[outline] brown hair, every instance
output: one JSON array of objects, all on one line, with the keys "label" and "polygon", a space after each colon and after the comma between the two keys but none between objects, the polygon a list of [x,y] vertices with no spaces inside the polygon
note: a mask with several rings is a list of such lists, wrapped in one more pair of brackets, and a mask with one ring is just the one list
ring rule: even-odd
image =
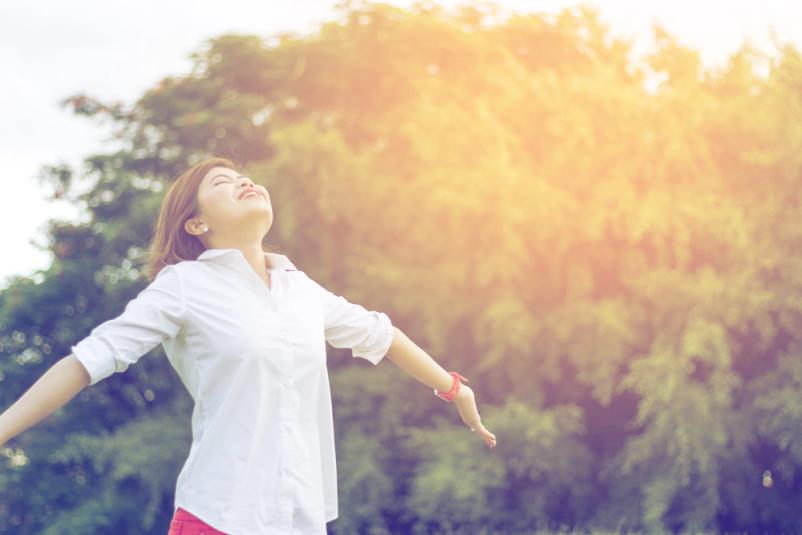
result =
[{"label": "brown hair", "polygon": [[[170,186],[162,201],[155,228],[146,268],[146,274],[148,281],[152,282],[160,271],[166,266],[185,260],[194,260],[207,248],[199,238],[186,232],[184,225],[186,221],[198,215],[197,191],[203,178],[213,167],[225,167],[242,174],[241,166],[229,159],[215,156],[200,161],[179,174]],[[267,252],[273,251],[271,247],[263,242],[263,249]]]}]

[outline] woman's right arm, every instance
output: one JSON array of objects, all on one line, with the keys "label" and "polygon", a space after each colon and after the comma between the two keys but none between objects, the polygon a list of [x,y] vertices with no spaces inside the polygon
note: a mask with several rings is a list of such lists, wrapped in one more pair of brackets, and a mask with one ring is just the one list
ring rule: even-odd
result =
[{"label": "woman's right arm", "polygon": [[52,413],[63,406],[80,392],[84,388],[89,385],[90,378],[86,368],[71,354],[55,363],[12,405],[0,415],[0,446],[24,431],[40,422]]},{"label": "woman's right arm", "polygon": [[117,372],[122,372],[158,344],[176,336],[184,323],[185,303],[182,284],[175,265],[168,265],[162,269],[153,281],[128,303],[121,314],[96,326],[85,338],[71,347],[71,353],[57,362],[40,377],[18,401],[0,415],[0,445],[33,426],[64,405],[86,386],[93,385]]}]

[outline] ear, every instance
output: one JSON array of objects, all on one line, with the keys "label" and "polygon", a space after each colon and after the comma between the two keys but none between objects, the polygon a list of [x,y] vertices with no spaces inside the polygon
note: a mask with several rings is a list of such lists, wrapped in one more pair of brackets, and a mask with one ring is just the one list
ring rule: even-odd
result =
[{"label": "ear", "polygon": [[188,234],[192,235],[199,236],[205,233],[208,227],[205,223],[195,217],[186,221],[184,225],[184,229]]}]

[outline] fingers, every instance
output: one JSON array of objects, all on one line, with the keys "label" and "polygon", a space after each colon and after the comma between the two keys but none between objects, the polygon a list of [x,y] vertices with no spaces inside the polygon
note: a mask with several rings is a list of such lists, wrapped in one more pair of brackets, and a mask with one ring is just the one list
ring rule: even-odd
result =
[{"label": "fingers", "polygon": [[470,428],[472,432],[478,431],[480,435],[485,441],[490,448],[494,448],[497,442],[495,435],[485,428],[481,423],[477,423],[475,427]]},{"label": "fingers", "polygon": [[[488,431],[481,422],[481,420],[472,390],[468,387],[461,388],[457,398],[454,400],[463,422],[470,428],[471,432],[476,432],[480,435],[490,448],[496,447],[496,436]],[[465,378],[460,376],[461,380]]]}]

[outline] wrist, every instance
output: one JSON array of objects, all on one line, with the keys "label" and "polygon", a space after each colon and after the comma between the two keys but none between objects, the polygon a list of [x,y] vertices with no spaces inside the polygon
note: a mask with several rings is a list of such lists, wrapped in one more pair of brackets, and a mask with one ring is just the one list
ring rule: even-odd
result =
[{"label": "wrist", "polygon": [[455,402],[459,402],[463,400],[467,399],[471,397],[473,393],[471,388],[465,384],[461,384],[459,390],[453,400]]},{"label": "wrist", "polygon": [[462,386],[461,380],[468,382],[467,378],[454,371],[448,372],[452,377],[452,383],[450,389],[447,391],[440,391],[434,388],[434,394],[448,402],[452,402],[459,393]]}]

